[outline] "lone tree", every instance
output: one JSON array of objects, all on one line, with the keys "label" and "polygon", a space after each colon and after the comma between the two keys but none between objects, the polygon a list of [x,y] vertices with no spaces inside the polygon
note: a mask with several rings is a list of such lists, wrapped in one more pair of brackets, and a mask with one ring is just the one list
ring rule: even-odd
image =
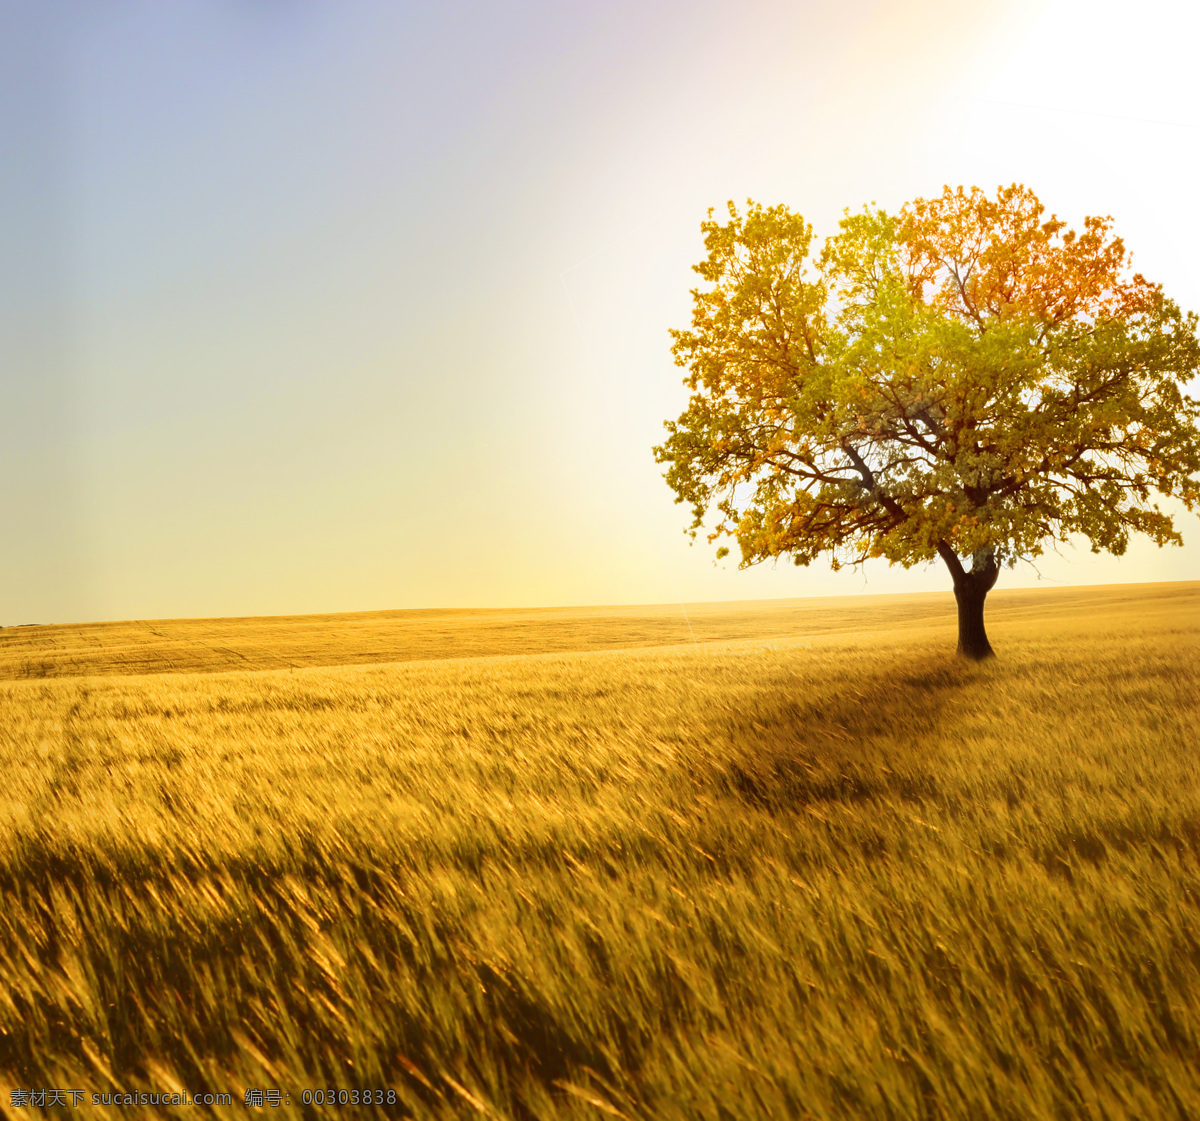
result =
[{"label": "lone tree", "polygon": [[655,454],[679,500],[693,504],[692,539],[711,508],[721,516],[709,539],[736,538],[744,566],[788,554],[801,566],[825,554],[835,568],[880,556],[908,567],[940,556],[951,573],[958,609],[958,654],[977,661],[993,655],[984,627],[984,602],[1002,567],[1041,554],[1045,543],[1085,534],[1094,550],[1123,554],[1131,531],[1143,532],[1159,545],[1183,543],[1170,517],[1150,501],[1152,491],[1181,499],[1189,511],[1200,501],[1200,405],[1183,391],[1200,366],[1197,322],[1140,275],[1130,275],[1123,241],[1110,235],[1110,218],[1088,217],[1080,234],[1044,210],[1032,191],[1015,184],[990,197],[976,187],[916,200],[892,215],[873,207],[848,216],[815,256],[812,226],[782,205],[765,209],[751,201],[744,217],[731,202],[728,223],[702,222],[707,258],[694,268],[710,287],[695,291],[691,330],[672,331],[674,356],[693,395]]}]

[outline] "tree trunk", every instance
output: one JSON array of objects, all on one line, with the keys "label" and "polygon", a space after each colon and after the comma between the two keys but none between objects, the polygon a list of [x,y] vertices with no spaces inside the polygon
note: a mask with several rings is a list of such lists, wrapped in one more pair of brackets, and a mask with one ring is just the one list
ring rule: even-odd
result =
[{"label": "tree trunk", "polygon": [[987,550],[974,555],[970,572],[966,570],[953,550],[942,543],[937,547],[953,577],[959,624],[957,653],[960,657],[979,662],[995,656],[987,637],[984,625],[984,605],[986,597],[998,578],[999,567],[992,552]]}]

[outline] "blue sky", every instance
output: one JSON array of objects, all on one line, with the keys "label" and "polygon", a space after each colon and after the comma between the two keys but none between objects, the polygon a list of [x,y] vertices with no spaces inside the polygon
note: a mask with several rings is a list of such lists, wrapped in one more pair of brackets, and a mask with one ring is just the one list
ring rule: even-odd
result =
[{"label": "blue sky", "polygon": [[[1199,238],[1189,216],[1197,170],[1200,82],[1188,53],[1200,29],[1193,5],[1157,0],[1138,6],[1065,0],[965,5],[946,1],[421,4],[268,0],[26,4],[0,3],[0,279],[0,623],[421,607],[660,602],[947,588],[943,571],[869,568],[864,573],[714,566],[711,548],[686,545],[686,511],[674,505],[649,450],[685,402],[666,329],[686,325],[704,212],[730,198],[787,203],[830,233],[845,206],[897,204],[950,183],[1026,182],[1064,218],[1111,212],[1140,269],[1186,308],[1200,308]],[[1137,546],[1121,561],[1069,549],[1038,564],[1047,583],[1194,579],[1199,537],[1190,518],[1183,551]],[[1028,567],[1003,576],[1008,586],[1038,582]]]}]

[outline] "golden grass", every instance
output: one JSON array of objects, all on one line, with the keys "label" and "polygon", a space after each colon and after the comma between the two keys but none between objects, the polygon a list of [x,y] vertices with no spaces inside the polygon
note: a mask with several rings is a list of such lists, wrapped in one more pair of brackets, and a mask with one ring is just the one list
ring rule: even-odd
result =
[{"label": "golden grass", "polygon": [[[211,1113],[245,1117],[244,1087],[281,1088],[296,1107],[304,1087],[394,1087],[400,1104],[381,1113],[424,1118],[1191,1118],[1200,1116],[1200,774],[1197,750],[1199,584],[1008,594],[988,616],[998,661],[977,668],[953,660],[953,620],[910,603],[845,605],[841,632],[792,606],[793,637],[748,638],[753,604],[692,612],[701,645],[265,671],[15,680],[0,687],[0,1087],[57,1086],[232,1092],[234,1104]],[[340,639],[317,620],[287,650],[330,657]],[[87,1107],[92,1116],[193,1116],[196,1110]],[[266,651],[272,621],[247,621],[244,649]],[[614,641],[621,629],[599,617],[580,645]],[[517,630],[486,641],[527,641]]]},{"label": "golden grass", "polygon": [[[578,608],[418,610],[275,617],[138,621],[0,628],[0,680],[50,677],[202,672],[369,664],[511,654],[537,654],[852,633],[954,627],[954,597],[949,592],[690,604]],[[1128,609],[1159,616],[1164,611],[1200,612],[1194,583],[1161,583],[1073,588],[997,590],[988,599],[988,624],[1066,614],[1072,618]]]}]

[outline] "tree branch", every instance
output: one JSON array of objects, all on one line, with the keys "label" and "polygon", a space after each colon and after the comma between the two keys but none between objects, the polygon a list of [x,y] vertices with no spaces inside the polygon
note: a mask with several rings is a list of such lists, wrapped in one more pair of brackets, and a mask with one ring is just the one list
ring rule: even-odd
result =
[{"label": "tree branch", "polygon": [[880,488],[872,471],[848,440],[843,437],[839,442],[841,447],[861,476],[863,488],[873,495],[892,516],[896,525],[903,522],[906,516],[902,507]]}]

